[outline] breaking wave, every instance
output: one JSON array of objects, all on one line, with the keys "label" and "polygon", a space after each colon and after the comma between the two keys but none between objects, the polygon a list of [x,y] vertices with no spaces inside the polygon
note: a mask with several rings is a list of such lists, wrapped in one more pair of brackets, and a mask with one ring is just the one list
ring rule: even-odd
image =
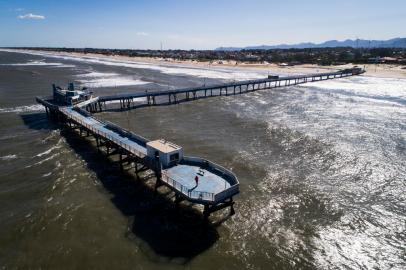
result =
[{"label": "breaking wave", "polygon": [[20,106],[8,108],[0,108],[0,113],[19,113],[30,112],[41,111],[45,111],[45,108],[41,105],[37,104],[33,104],[33,105]]},{"label": "breaking wave", "polygon": [[29,61],[25,63],[16,63],[0,64],[2,66],[44,66],[61,67],[75,67],[75,65],[70,65],[57,62],[44,62],[44,60],[37,61],[37,60],[35,61]]},{"label": "breaking wave", "polygon": [[54,53],[42,52],[8,50],[11,52],[23,53],[49,57],[60,59],[77,61],[112,66],[126,67],[138,69],[144,69],[155,70],[165,74],[176,75],[186,75],[204,78],[232,80],[238,79],[239,80],[244,80],[262,78],[266,77],[268,75],[268,71],[252,70],[245,70],[233,68],[231,69],[206,66],[208,67],[192,67],[181,65],[168,64],[168,65],[143,62],[139,62],[114,59],[107,59],[102,57],[76,56],[59,55]]},{"label": "breaking wave", "polygon": [[89,72],[89,73],[77,75],[79,82],[84,86],[93,88],[108,87],[130,86],[137,85],[143,85],[151,82],[144,81],[134,78],[130,76],[123,76],[116,73]]},{"label": "breaking wave", "polygon": [[8,155],[0,157],[0,160],[4,161],[9,160],[16,159],[17,157],[17,155],[13,154],[9,155]]}]

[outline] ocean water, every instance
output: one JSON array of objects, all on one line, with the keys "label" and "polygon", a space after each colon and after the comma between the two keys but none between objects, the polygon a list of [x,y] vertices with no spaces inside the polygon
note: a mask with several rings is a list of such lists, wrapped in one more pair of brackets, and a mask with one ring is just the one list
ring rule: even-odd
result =
[{"label": "ocean water", "polygon": [[35,96],[51,94],[51,83],[64,85],[71,81],[91,88],[97,95],[194,86],[225,81],[265,77],[267,71],[246,71],[238,69],[198,68],[117,61],[85,57],[63,57],[0,51],[0,269],[130,269],[405,269],[406,222],[406,78],[393,79],[363,76],[313,83],[292,87],[261,91],[243,95],[204,99],[172,106],[151,107],[121,112],[102,112],[99,117],[117,123],[150,139],[164,138],[183,146],[188,155],[204,157],[232,170],[239,177],[241,193],[236,197],[236,215],[226,219],[227,211],[215,213],[209,226],[202,225],[198,207],[185,203],[177,211],[172,202],[174,195],[164,189],[155,197],[152,190],[153,179],[147,173],[138,180],[127,174],[120,174],[116,162],[98,155],[91,143],[65,130],[47,119],[44,110],[34,102]]}]

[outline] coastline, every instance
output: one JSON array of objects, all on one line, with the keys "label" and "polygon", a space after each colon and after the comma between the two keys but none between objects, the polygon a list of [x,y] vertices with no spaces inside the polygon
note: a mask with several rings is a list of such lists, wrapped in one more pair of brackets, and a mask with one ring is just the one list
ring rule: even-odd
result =
[{"label": "coastline", "polygon": [[[90,58],[107,60],[133,62],[134,63],[142,63],[154,65],[174,66],[191,68],[218,69],[238,69],[242,70],[246,69],[252,71],[268,71],[273,74],[303,74],[325,72],[342,69],[350,68],[354,66],[354,64],[324,66],[313,64],[305,64],[290,66],[282,66],[272,63],[252,63],[236,63],[236,61],[222,60],[218,60],[210,62],[203,62],[195,60],[184,60],[168,59],[148,57],[133,57],[117,55],[108,55],[92,53],[62,52],[51,51],[33,50],[7,49],[7,51],[18,51],[23,53],[38,54],[54,56],[65,56],[83,58],[83,57]],[[362,76],[376,77],[399,78],[406,78],[406,66],[390,64],[366,64],[364,65],[359,65],[368,71]]]}]

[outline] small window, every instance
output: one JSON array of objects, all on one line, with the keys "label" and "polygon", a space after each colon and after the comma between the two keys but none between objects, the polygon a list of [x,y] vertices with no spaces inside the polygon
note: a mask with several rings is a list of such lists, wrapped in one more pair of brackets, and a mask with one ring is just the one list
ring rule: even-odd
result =
[{"label": "small window", "polygon": [[177,161],[179,160],[179,153],[175,153],[175,154],[170,155],[170,162]]}]

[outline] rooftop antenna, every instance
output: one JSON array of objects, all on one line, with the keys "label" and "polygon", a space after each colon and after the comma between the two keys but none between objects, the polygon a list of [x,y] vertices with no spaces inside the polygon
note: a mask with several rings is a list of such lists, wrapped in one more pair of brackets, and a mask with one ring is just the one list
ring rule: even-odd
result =
[{"label": "rooftop antenna", "polygon": [[163,44],[161,40],[160,45],[160,51],[164,50],[163,49]]}]

